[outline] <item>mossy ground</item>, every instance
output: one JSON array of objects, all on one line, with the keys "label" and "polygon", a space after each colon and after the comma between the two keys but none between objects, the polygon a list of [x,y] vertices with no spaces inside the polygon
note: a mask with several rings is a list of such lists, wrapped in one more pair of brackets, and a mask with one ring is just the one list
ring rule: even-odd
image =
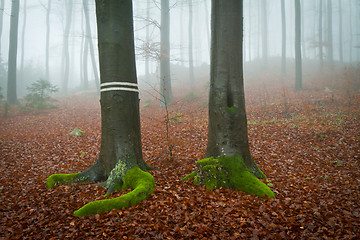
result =
[{"label": "mossy ground", "polygon": [[271,191],[269,187],[261,181],[255,176],[247,169],[243,160],[240,156],[230,157],[222,156],[217,159],[209,158],[200,160],[196,163],[198,168],[198,170],[194,172],[183,178],[183,180],[194,179],[194,184],[201,184],[205,185],[207,189],[211,190],[222,187],[228,187],[234,189],[241,190],[248,193],[262,197],[266,196],[270,198],[275,197],[275,194]]}]

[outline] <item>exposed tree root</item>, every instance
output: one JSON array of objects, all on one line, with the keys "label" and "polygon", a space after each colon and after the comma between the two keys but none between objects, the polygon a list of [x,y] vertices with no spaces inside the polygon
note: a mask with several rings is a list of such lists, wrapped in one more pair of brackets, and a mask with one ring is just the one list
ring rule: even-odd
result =
[{"label": "exposed tree root", "polygon": [[275,195],[266,184],[259,180],[256,176],[249,172],[242,158],[238,156],[232,157],[222,156],[218,159],[210,158],[200,160],[196,163],[198,168],[197,170],[184,177],[182,180],[194,179],[193,184],[201,184],[205,185],[207,189],[212,190],[216,188],[223,187],[228,187],[233,189],[237,189],[261,197],[267,196],[269,198],[275,197]]},{"label": "exposed tree root", "polygon": [[155,182],[151,174],[143,171],[139,167],[135,167],[129,170],[128,170],[125,176],[123,185],[123,189],[131,188],[133,191],[119,197],[112,199],[107,199],[91,202],[85,205],[81,208],[74,212],[74,215],[79,217],[92,215],[106,211],[109,211],[113,209],[120,209],[129,207],[137,204],[141,201],[145,199],[152,194],[155,186]]}]

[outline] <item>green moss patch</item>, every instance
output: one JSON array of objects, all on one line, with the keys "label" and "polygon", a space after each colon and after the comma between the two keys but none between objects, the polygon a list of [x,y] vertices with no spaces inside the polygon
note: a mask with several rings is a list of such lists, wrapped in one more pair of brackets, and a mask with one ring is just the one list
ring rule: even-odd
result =
[{"label": "green moss patch", "polygon": [[266,184],[259,180],[256,176],[249,172],[243,160],[240,156],[230,157],[222,156],[217,159],[212,158],[203,159],[196,162],[198,170],[190,174],[181,180],[194,179],[194,184],[200,184],[205,185],[207,189],[211,190],[222,187],[228,187],[234,189],[241,190],[248,193],[262,197],[266,196],[269,198],[275,197],[275,195]]},{"label": "green moss patch", "polygon": [[47,178],[46,183],[48,189],[50,189],[54,187],[56,185],[62,185],[69,184],[75,182],[77,177],[79,173],[75,173],[73,174],[54,174]]},{"label": "green moss patch", "polygon": [[120,209],[129,207],[136,204],[150,196],[153,192],[155,186],[155,182],[151,174],[143,171],[139,167],[135,167],[129,170],[128,170],[124,178],[124,183],[122,188],[125,189],[130,188],[134,190],[119,197],[111,199],[107,199],[91,202],[85,205],[76,211],[75,210],[74,215],[79,217],[84,216],[88,216],[96,214],[114,209]]}]

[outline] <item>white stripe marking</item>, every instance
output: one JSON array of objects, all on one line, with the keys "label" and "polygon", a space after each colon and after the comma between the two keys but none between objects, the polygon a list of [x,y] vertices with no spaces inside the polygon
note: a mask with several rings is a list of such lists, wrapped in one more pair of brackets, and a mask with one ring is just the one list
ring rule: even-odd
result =
[{"label": "white stripe marking", "polygon": [[116,87],[113,87],[109,88],[101,89],[100,92],[113,91],[126,91],[139,92],[139,90],[138,89],[130,88]]}]

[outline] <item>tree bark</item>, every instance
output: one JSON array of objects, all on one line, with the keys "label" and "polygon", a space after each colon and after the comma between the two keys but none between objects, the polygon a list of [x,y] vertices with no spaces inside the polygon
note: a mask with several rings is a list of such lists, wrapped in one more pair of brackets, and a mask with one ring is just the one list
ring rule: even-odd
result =
[{"label": "tree bark", "polygon": [[88,2],[88,0],[83,0],[83,8],[85,16],[86,32],[86,37],[88,42],[88,46],[90,51],[90,55],[93,71],[93,72],[95,79],[95,85],[98,91],[99,89],[100,91],[100,85],[99,83],[100,81],[97,69],[98,69],[97,63],[96,63],[94,50],[91,32],[89,15]]},{"label": "tree bark", "polygon": [[25,43],[25,36],[26,28],[27,6],[27,1],[25,0],[23,2],[23,21],[22,25],[21,44],[21,50],[20,69],[20,76],[19,81],[20,79],[20,85],[18,86],[21,86],[19,90],[20,94],[20,96],[22,96],[25,89],[24,88],[24,61]]},{"label": "tree bark", "polygon": [[300,0],[295,0],[295,66],[296,77],[295,82],[295,91],[301,91],[302,89],[302,66],[301,45],[301,9]]},{"label": "tree bark", "polygon": [[282,25],[282,64],[281,62],[282,70],[282,74],[285,75],[286,73],[286,17],[285,4],[285,0],[281,0],[281,7]]},{"label": "tree bark", "polygon": [[[113,0],[106,4],[109,0],[96,0],[96,7],[98,34],[99,57],[102,89],[101,92],[101,109],[102,129],[101,148],[99,158],[90,168],[81,173],[81,176],[86,176],[91,181],[98,181],[108,179],[110,172],[114,169],[115,165],[120,163],[126,166],[124,172],[136,166],[143,170],[149,169],[143,159],[142,152],[140,126],[139,103],[139,95],[137,91],[137,82],[135,60],[133,27],[132,16],[132,3],[130,0],[124,1]],[[113,87],[116,88],[120,86],[127,89],[125,90],[116,89],[108,90]],[[108,189],[111,191],[111,182]]]},{"label": "tree bark", "polygon": [[333,29],[332,18],[332,0],[327,0],[327,24],[328,28],[327,35],[327,52],[328,62],[330,66],[330,67],[332,70],[334,66],[333,57],[333,34],[332,27]]},{"label": "tree bark", "polygon": [[338,0],[339,12],[339,60],[342,64],[343,62],[343,33],[342,20],[343,22],[342,17],[342,4],[341,0]]},{"label": "tree bark", "polygon": [[193,23],[192,25],[193,19],[193,15],[192,4],[193,4],[192,0],[189,0],[188,6],[189,10],[189,23],[188,27],[189,41],[189,48],[188,46],[189,52],[189,80],[190,84],[193,84],[194,82],[194,71],[193,52],[193,35],[192,37],[193,29]]},{"label": "tree bark", "polygon": [[50,20],[51,4],[51,0],[48,0],[48,3],[46,17],[46,45],[45,62],[46,80],[50,82],[49,63],[49,56],[50,34]]},{"label": "tree bark", "polygon": [[323,21],[323,0],[319,0],[319,28],[318,32],[319,36],[319,56],[320,68],[323,69],[324,62],[323,55]]},{"label": "tree bark", "polygon": [[18,29],[19,7],[19,0],[12,0],[11,14],[10,25],[10,34],[9,45],[8,68],[8,75],[7,96],[7,100],[9,104],[13,104],[17,103],[17,78],[16,74],[17,70],[17,57],[18,35]]},{"label": "tree bark", "polygon": [[262,8],[261,6],[262,14],[262,25],[261,23],[262,29],[262,55],[264,63],[264,67],[267,67],[268,61],[268,27],[267,22],[268,24],[267,9],[267,0],[262,0]]},{"label": "tree bark", "polygon": [[69,76],[70,72],[70,66],[69,45],[69,36],[72,18],[72,14],[73,2],[70,0],[65,0],[66,16],[66,20],[63,39],[63,61],[62,59],[63,65],[63,70],[62,89],[63,93],[67,93],[68,89]]},{"label": "tree bark", "polygon": [[[0,40],[2,36],[3,22],[3,16],[5,4],[5,0],[0,0]],[[1,44],[1,40],[0,42],[0,65],[2,62],[2,57]]]},{"label": "tree bark", "polygon": [[170,17],[169,0],[161,0],[161,34],[160,39],[161,37],[160,56],[160,89],[161,97],[160,95],[161,100],[160,104],[161,106],[170,105],[172,101],[171,73],[170,72]]},{"label": "tree bark", "polygon": [[229,0],[225,1],[219,0],[212,0],[212,17],[211,24],[212,36],[211,59],[211,74],[210,85],[209,110],[208,144],[205,157],[233,156],[237,155],[241,156],[250,172],[259,177],[265,176],[258,168],[250,154],[248,138],[243,79],[243,45],[242,47],[243,36],[242,25],[243,27],[242,10],[243,2],[238,0]]}]

